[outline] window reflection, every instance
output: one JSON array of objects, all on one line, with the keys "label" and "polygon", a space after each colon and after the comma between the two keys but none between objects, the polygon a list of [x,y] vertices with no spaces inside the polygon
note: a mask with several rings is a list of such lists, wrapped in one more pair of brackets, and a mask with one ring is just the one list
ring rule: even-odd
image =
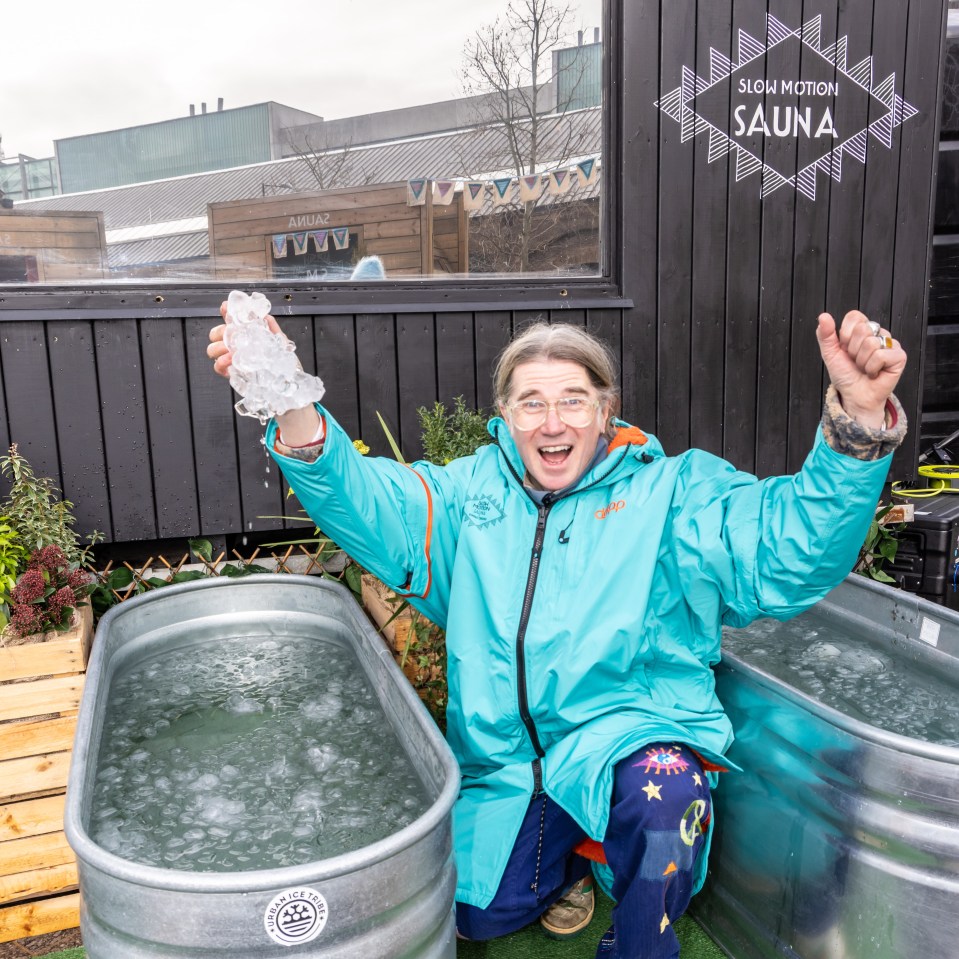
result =
[{"label": "window reflection", "polygon": [[[0,284],[33,283],[181,281],[344,280],[361,257],[378,255],[389,278],[535,274],[592,275],[599,273],[603,114],[601,0],[478,0],[467,9],[425,0],[411,0],[395,24],[411,34],[396,37],[375,56],[392,56],[396,88],[411,70],[410,51],[425,29],[437,50],[457,50],[456,68],[431,98],[416,84],[409,104],[326,120],[315,108],[336,114],[337,85],[318,79],[319,98],[308,77],[296,90],[297,102],[192,103],[182,116],[158,120],[145,114],[138,124],[59,136],[50,128],[52,156],[9,155],[17,143],[16,115],[6,118],[0,163]],[[258,85],[266,95],[282,62],[273,61]],[[375,0],[349,16],[375,19]],[[44,116],[44,102],[34,102],[32,116]],[[357,45],[354,56],[369,57],[373,50]],[[251,67],[242,56],[233,62],[237,70]]]}]

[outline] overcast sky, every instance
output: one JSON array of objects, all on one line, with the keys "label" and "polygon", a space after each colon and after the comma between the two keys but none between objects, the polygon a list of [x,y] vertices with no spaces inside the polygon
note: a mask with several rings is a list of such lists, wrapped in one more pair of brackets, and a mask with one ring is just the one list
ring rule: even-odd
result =
[{"label": "overcast sky", "polygon": [[[262,0],[169,0],[147,7],[124,0],[55,1],[51,4],[4,2],[2,48],[0,52],[0,134],[5,155],[52,156],[53,140],[186,116],[192,103],[215,111],[219,96],[228,109],[272,100],[332,119],[462,96],[462,49],[473,32],[505,12],[508,0],[291,0],[278,4]],[[574,29],[600,26],[602,0],[571,0]]]}]

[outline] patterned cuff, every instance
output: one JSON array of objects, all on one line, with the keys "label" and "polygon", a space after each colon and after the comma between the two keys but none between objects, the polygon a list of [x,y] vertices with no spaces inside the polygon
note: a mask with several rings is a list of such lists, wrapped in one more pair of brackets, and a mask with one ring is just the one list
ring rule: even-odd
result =
[{"label": "patterned cuff", "polygon": [[907,417],[897,398],[893,394],[887,399],[885,413],[886,425],[880,429],[863,426],[847,414],[841,404],[840,397],[834,386],[830,385],[827,390],[822,419],[822,430],[827,443],[836,452],[863,460],[877,460],[890,454],[902,443],[907,431]]}]

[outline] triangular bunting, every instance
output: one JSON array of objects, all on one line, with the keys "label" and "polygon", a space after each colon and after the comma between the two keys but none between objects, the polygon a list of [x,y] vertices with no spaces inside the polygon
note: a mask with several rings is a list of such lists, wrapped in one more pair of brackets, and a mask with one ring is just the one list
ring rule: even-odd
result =
[{"label": "triangular bunting", "polygon": [[408,181],[408,205],[412,206],[419,205],[424,205],[426,200],[426,188],[429,181],[425,178],[416,178]]},{"label": "triangular bunting", "polygon": [[713,84],[729,75],[732,71],[732,63],[727,57],[712,47],[710,49],[710,82]]},{"label": "triangular bunting", "polygon": [[272,250],[274,258],[284,258],[287,254],[287,234],[272,235]]},{"label": "triangular bunting", "polygon": [[590,158],[576,164],[577,171],[580,185],[583,186],[593,183],[597,177],[598,169],[595,158]]},{"label": "triangular bunting", "polygon": [[569,170],[563,169],[559,170],[551,171],[547,174],[549,191],[553,195],[559,195],[568,191],[571,184],[571,178]]},{"label": "triangular bunting", "polygon": [[449,180],[436,180],[433,186],[433,195],[434,203],[441,205],[449,205],[453,199],[455,191],[455,181]]},{"label": "triangular bunting", "polygon": [[739,44],[739,67],[764,54],[766,50],[765,45],[761,43],[749,34],[740,29],[738,34]]},{"label": "triangular bunting", "polygon": [[711,125],[705,119],[701,117],[693,110],[688,108],[684,108],[681,124],[681,142],[685,142],[702,132],[709,129]]},{"label": "triangular bunting", "polygon": [[812,201],[816,201],[816,165],[814,164],[805,168],[798,173],[795,180],[797,190]]},{"label": "triangular bunting", "polygon": [[892,109],[894,108],[895,84],[896,75],[895,72],[872,89],[872,94],[881,102]]},{"label": "triangular bunting", "polygon": [[739,148],[737,153],[736,168],[736,181],[738,182],[752,174],[762,167],[762,162],[757,158],[744,149]]},{"label": "triangular bunting", "polygon": [[494,179],[493,182],[494,205],[501,205],[508,204],[512,199],[512,186],[513,178],[508,176]]},{"label": "triangular bunting", "polygon": [[678,87],[655,103],[660,109],[678,123],[681,116],[683,92],[682,87]]},{"label": "triangular bunting", "polygon": [[877,139],[890,149],[892,145],[893,129],[892,114],[890,113],[869,124],[869,129]]},{"label": "triangular bunting", "polygon": [[312,235],[316,252],[325,252],[328,248],[328,230],[322,230],[320,231],[314,231],[310,234]]},{"label": "triangular bunting", "polygon": [[734,143],[723,133],[715,127],[710,127],[709,136],[708,162],[711,163],[720,157],[726,155],[734,147]]},{"label": "triangular bunting", "polygon": [[866,131],[861,131],[842,145],[843,151],[853,156],[863,164],[866,162],[867,136]]},{"label": "triangular bunting", "polygon": [[770,47],[781,42],[794,35],[795,31],[791,30],[775,17],[771,15],[767,15],[767,43]]},{"label": "triangular bunting", "polygon": [[821,14],[803,24],[801,34],[802,42],[806,44],[819,53],[821,43],[821,32],[822,18]]},{"label": "triangular bunting", "polygon": [[870,92],[872,87],[873,63],[873,59],[870,55],[847,71],[847,76],[859,85]]},{"label": "triangular bunting", "polygon": [[837,182],[841,182],[842,178],[842,161],[843,149],[839,147],[817,161],[817,167]]},{"label": "triangular bunting", "polygon": [[536,202],[542,194],[545,186],[542,176],[537,174],[523,176],[519,180],[519,193],[521,202]]},{"label": "triangular bunting", "polygon": [[486,187],[487,185],[485,181],[466,181],[463,185],[463,202],[465,210],[477,210],[482,208],[485,198]]},{"label": "triangular bunting", "polygon": [[848,39],[845,35],[835,43],[824,50],[820,51],[821,55],[831,62],[833,62],[840,71],[845,72],[847,63],[847,51]]},{"label": "triangular bunting", "polygon": [[340,250],[349,248],[350,244],[350,238],[349,227],[337,227],[330,230],[333,240],[335,249]]},{"label": "triangular bunting", "polygon": [[307,249],[309,233],[307,232],[297,232],[289,235],[293,242],[294,255],[302,255],[306,253]]}]

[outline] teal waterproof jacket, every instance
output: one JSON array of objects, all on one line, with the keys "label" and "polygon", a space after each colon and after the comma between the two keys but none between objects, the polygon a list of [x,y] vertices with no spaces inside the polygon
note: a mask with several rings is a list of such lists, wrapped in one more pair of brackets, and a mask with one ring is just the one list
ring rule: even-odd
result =
[{"label": "teal waterproof jacket", "polygon": [[[816,602],[850,573],[874,512],[891,457],[865,462],[830,449],[821,433],[798,474],[760,480],[701,450],[667,457],[656,439],[622,423],[606,457],[566,492],[546,495],[540,507],[523,487],[524,466],[501,418],[488,424],[494,443],[444,466],[363,457],[327,412],[318,406],[328,428],[323,454],[312,464],[273,453],[303,506],[323,532],[447,632],[449,698],[447,739],[460,765],[463,785],[453,813],[459,900],[483,908],[494,895],[533,792],[541,787],[596,840],[606,832],[615,763],[647,743],[682,741],[719,768],[734,733],[715,693],[712,666],[720,659],[721,625],[744,626],[758,616],[792,617]],[[271,423],[266,442],[273,451],[277,428]],[[706,854],[697,864],[701,884]]]}]

